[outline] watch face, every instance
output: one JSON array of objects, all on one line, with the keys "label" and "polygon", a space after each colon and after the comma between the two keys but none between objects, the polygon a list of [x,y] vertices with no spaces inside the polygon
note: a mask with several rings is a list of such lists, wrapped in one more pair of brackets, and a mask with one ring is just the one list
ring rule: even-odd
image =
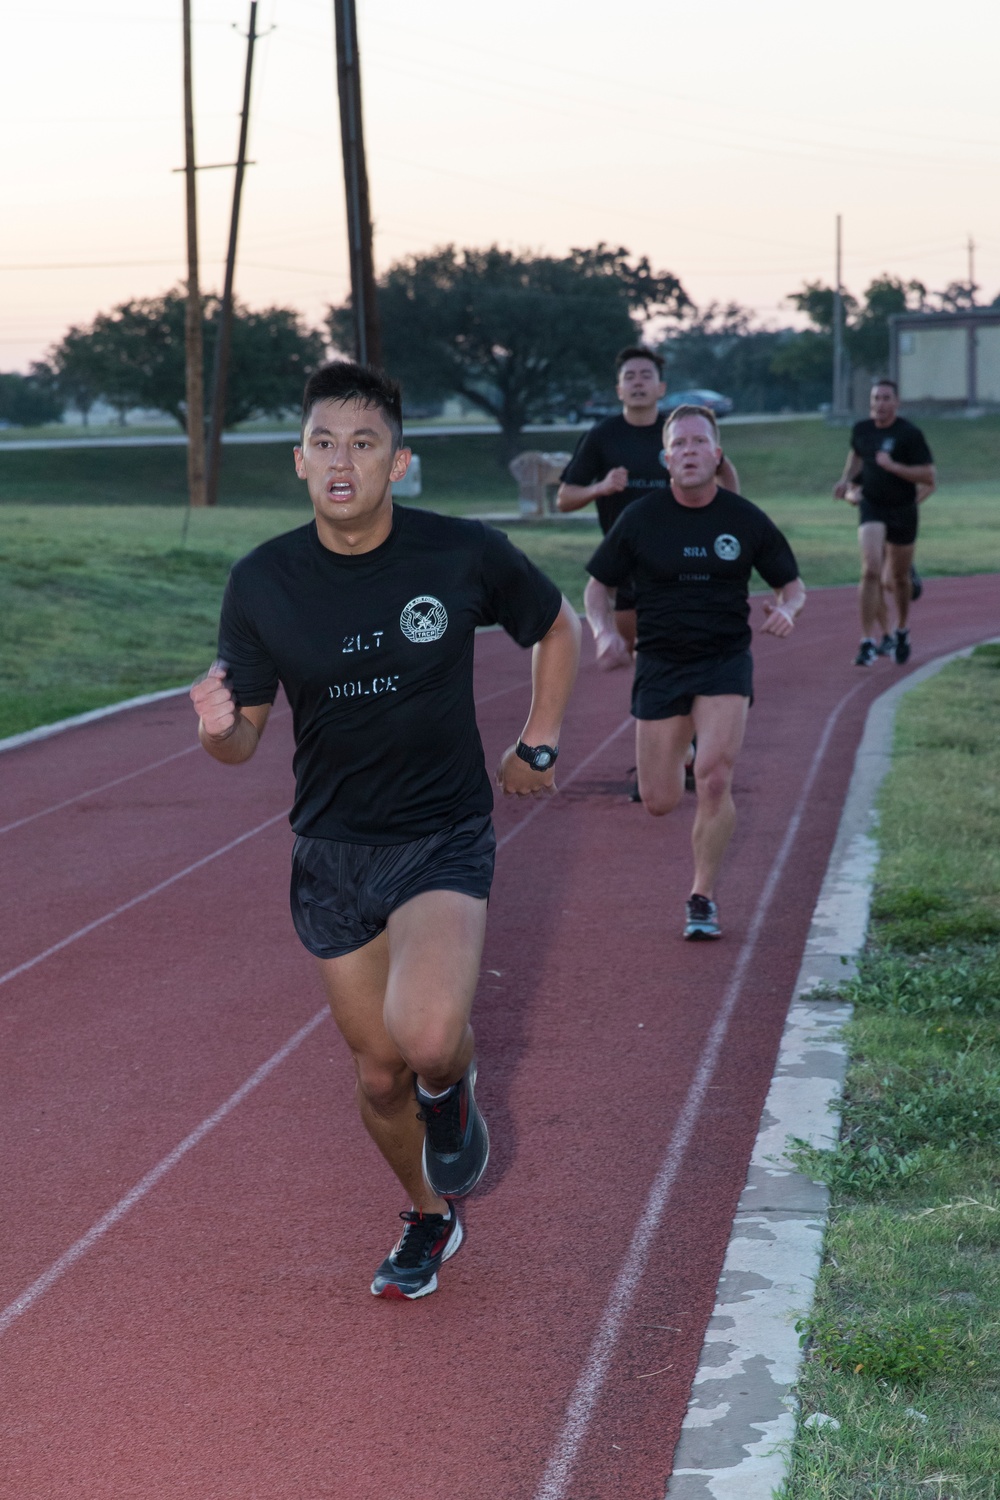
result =
[{"label": "watch face", "polygon": [[552,764],[552,756],[550,751],[546,749],[538,749],[533,759],[535,770],[545,770]]}]

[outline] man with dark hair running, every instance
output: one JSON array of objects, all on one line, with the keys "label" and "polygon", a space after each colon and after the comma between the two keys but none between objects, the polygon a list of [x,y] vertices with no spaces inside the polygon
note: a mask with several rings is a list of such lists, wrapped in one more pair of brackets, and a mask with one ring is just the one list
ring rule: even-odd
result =
[{"label": "man with dark hair running", "polygon": [[371,1291],[379,1296],[415,1299],[435,1291],[439,1267],[460,1247],[463,1232],[454,1201],[474,1188],[486,1167],[489,1136],[474,1097],[476,1062],[469,1018],[479,970],[495,851],[490,784],[475,718],[473,664],[475,629],[497,623],[532,653],[532,704],[520,738],[502,756],[496,779],[504,793],[530,797],[552,790],[560,729],[579,658],[579,619],[554,585],[500,533],[478,522],[393,506],[391,485],[406,473],[411,451],[403,446],[399,388],[381,373],[338,362],[315,372],[306,386],[296,468],[314,506],[314,522],[267,542],[234,565],[223,602],[217,663],[192,690],[202,746],[218,761],[237,765],[254,755],[280,683],[292,706],[296,749],[291,906],[296,932],[319,966],[335,1021],[353,1055],[362,1121],[409,1197],[402,1236],[375,1273]]},{"label": "man with dark hair running", "polygon": [[[563,473],[556,504],[561,512],[573,512],[595,501],[601,531],[607,535],[625,507],[643,495],[667,489],[668,482],[662,444],[662,418],[658,403],[666,395],[661,355],[641,346],[629,346],[616,356],[616,393],[623,406],[620,415],[606,418],[584,433],[568,466]],[[636,638],[635,598],[626,579],[610,595],[596,579],[590,579],[584,594],[585,611],[595,639],[597,666],[608,670],[631,664]],[[719,482],[733,491],[738,490],[738,478],[732,464],[723,456],[719,466]],[[613,603],[613,615],[605,606],[609,598]]]},{"label": "man with dark hair running", "polygon": [[665,423],[664,444],[671,487],[636,501],[622,514],[586,566],[593,577],[609,588],[631,578],[637,603],[638,633],[632,700],[640,797],[650,815],[671,813],[683,797],[685,757],[694,732],[699,742],[695,770],[697,809],[692,836],[694,872],[683,935],[689,941],[720,937],[715,879],[736,823],[731,784],[752,695],[748,585],[752,568],[775,590],[775,600],[766,602],[762,632],[787,638],[806,598],[794,557],[786,539],[762,510],[716,483],[721,453],[715,416],[704,407],[680,406]]},{"label": "man with dark hair running", "polygon": [[[854,664],[867,667],[885,652],[885,640],[880,646],[875,639],[883,597],[883,573],[889,574],[898,622],[891,648],[897,664],[904,665],[911,653],[908,625],[909,608],[913,595],[913,566],[918,523],[918,503],[932,493],[937,481],[933,457],[921,430],[898,415],[899,397],[896,382],[879,378],[871,388],[869,418],[855,424],[843,473],[833,491],[834,497],[859,505],[859,539],[862,569],[859,597],[862,638]],[[883,636],[888,622],[883,616]]]}]

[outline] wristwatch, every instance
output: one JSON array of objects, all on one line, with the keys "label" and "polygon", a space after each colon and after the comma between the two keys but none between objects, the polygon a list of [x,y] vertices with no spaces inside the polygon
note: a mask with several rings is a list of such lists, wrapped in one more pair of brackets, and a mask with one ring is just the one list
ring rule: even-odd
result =
[{"label": "wristwatch", "polygon": [[543,772],[549,769],[555,762],[558,756],[558,747],[543,745],[532,747],[525,745],[519,737],[515,746],[515,754],[524,761],[535,771]]}]

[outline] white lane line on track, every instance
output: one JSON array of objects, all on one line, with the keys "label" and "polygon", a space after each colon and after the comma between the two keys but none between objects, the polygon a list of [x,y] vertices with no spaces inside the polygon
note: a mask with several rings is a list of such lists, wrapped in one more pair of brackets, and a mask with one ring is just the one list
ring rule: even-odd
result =
[{"label": "white lane line on track", "polygon": [[110,912],[92,921],[45,950],[0,976],[0,986],[31,969],[46,959],[110,921],[160,893],[180,880],[243,843],[288,816],[286,809],[246,832],[152,887],[120,905]]},{"label": "white lane line on track", "polygon": [[[0,836],[10,833],[38,819],[60,811],[78,802],[99,794],[152,771],[203,748],[197,740],[190,745],[170,755],[94,787],[0,827]],[[477,707],[501,697],[527,685],[522,682],[486,695],[476,700]],[[271,715],[269,723],[288,716],[289,711],[286,707]]]},{"label": "white lane line on track", "polygon": [[625,1257],[613,1285],[584,1366],[567,1407],[562,1428],[535,1495],[535,1500],[564,1500],[573,1470],[603,1388],[626,1316],[635,1300],[648,1258],[710,1085],[770,904],[795,841],[811,793],[834,728],[846,703],[867,684],[857,683],[829,714],[783,839],[769,873],[716,1016]]},{"label": "white lane line on track", "polygon": [[[22,1314],[26,1312],[116,1224],[149,1193],[154,1186],[195,1146],[263,1081],[320,1023],[329,1012],[325,1005],[211,1115],[201,1122],[185,1139],[157,1164],[126,1194],[38,1278],[0,1313],[0,1337]],[[78,937],[148,897],[270,826],[286,814],[280,814],[180,873],[73,936]],[[575,768],[564,784],[568,784],[613,742],[632,721],[627,718]],[[498,848],[508,843],[551,803],[547,798],[536,806],[498,843]],[[72,939],[71,937],[21,968],[30,967]],[[18,970],[0,978],[0,983],[14,974]]]},{"label": "white lane line on track", "polygon": [[329,1013],[325,1005],[264,1063],[221,1105],[151,1169],[146,1175],[39,1277],[0,1313],[0,1336],[36,1302],[161,1180],[167,1173],[252,1092],[313,1032]]}]

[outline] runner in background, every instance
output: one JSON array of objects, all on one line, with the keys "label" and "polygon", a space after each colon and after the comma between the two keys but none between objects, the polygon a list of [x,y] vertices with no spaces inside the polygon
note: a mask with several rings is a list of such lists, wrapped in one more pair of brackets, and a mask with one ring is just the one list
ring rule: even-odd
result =
[{"label": "runner in background", "polygon": [[[378,1296],[418,1299],[436,1290],[438,1269],[460,1246],[464,1231],[453,1201],[476,1186],[486,1166],[490,1141],[474,1096],[476,1065],[470,1015],[478,977],[494,858],[491,788],[475,717],[473,667],[475,630],[497,622],[532,655],[531,707],[521,737],[501,758],[496,780],[504,793],[530,797],[552,790],[561,723],[577,668],[580,628],[576,613],[548,579],[500,533],[481,523],[393,505],[391,485],[405,474],[411,454],[403,445],[399,387],[379,373],[344,362],[317,370],[306,386],[296,472],[307,486],[315,521],[265,543],[234,566],[225,594],[219,634],[219,662],[192,690],[202,746],[218,761],[236,765],[254,756],[280,683],[292,705],[295,742],[291,906],[298,937],[317,960],[335,1022],[353,1056],[361,1120],[409,1198],[402,1235],[377,1270],[370,1290]],[[221,910],[239,891],[220,891]]]},{"label": "runner in background", "polygon": [[[622,414],[602,420],[582,435],[571,461],[563,473],[556,504],[560,512],[574,512],[594,501],[602,533],[607,534],[625,508],[642,495],[667,489],[668,481],[663,452],[661,401],[667,392],[663,376],[664,360],[658,353],[638,345],[623,349],[616,358],[616,394],[622,405]],[[584,599],[586,614],[595,639],[597,665],[606,670],[631,665],[636,636],[635,597],[627,580],[610,592],[593,577],[587,583]],[[719,461],[718,483],[737,491],[739,482],[734,466],[724,457]],[[606,606],[611,600],[613,615]]]},{"label": "runner in background", "polygon": [[715,892],[716,876],[736,822],[731,783],[753,694],[748,584],[754,568],[775,591],[775,601],[765,603],[764,633],[787,638],[806,598],[790,546],[770,518],[750,502],[718,485],[716,478],[721,457],[716,419],[705,407],[681,406],[668,418],[664,433],[670,488],[646,495],[626,509],[588,563],[588,572],[609,589],[630,578],[636,593],[638,632],[632,712],[637,721],[636,748],[640,796],[648,812],[657,817],[673,811],[683,796],[685,758],[694,732],[699,740],[695,768],[697,809],[692,836],[694,871],[683,934],[688,940],[715,939],[721,935]]},{"label": "runner in background", "polygon": [[[908,621],[912,592],[911,576],[918,525],[918,486],[923,492],[922,498],[933,492],[937,480],[932,455],[921,430],[898,415],[898,386],[890,379],[878,379],[871,388],[869,419],[855,424],[843,473],[832,493],[837,500],[855,500],[859,510],[859,538],[862,566],[859,600],[862,638],[854,664],[867,667],[881,654],[875,638],[883,589],[883,573],[887,569],[896,608],[897,627],[891,642],[896,664],[905,664],[911,654]],[[883,620],[882,638],[887,634],[888,619]]]}]

